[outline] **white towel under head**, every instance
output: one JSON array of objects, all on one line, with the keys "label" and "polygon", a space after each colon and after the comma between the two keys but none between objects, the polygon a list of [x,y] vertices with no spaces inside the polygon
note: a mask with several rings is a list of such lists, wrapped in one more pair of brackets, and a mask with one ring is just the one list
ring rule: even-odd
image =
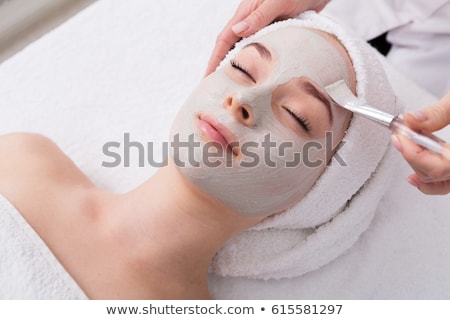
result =
[{"label": "white towel under head", "polygon": [[[304,199],[283,214],[267,219],[262,223],[230,240],[218,253],[211,264],[211,271],[222,276],[240,276],[263,279],[296,277],[319,268],[341,255],[355,243],[359,237],[368,227],[373,217],[378,203],[388,183],[390,182],[395,165],[392,160],[395,154],[389,144],[390,138],[390,131],[368,120],[354,116],[344,138],[346,142],[338,152],[340,158],[334,157],[325,171]],[[259,31],[256,35],[242,40],[227,57],[225,62],[245,45],[253,41],[254,37],[288,26],[298,26],[319,29],[336,36],[348,51],[355,70],[357,82],[357,96],[387,112],[397,114],[401,109],[375,52],[371,47],[328,18],[314,12],[305,12],[296,19],[291,19],[275,23]],[[346,162],[345,167],[340,163],[342,158]]]}]

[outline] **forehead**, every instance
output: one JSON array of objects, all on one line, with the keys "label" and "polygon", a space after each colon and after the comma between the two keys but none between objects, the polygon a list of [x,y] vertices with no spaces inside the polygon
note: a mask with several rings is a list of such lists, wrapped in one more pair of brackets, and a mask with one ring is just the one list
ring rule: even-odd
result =
[{"label": "forehead", "polygon": [[345,50],[337,39],[327,33],[320,31],[297,26],[286,26],[253,38],[252,42],[260,43],[270,50],[277,65],[274,75],[278,77],[280,81],[286,81],[294,77],[305,76],[310,78],[322,87],[341,79],[349,81],[350,75],[353,71]]},{"label": "forehead", "polygon": [[298,26],[286,26],[273,30],[265,34],[255,37],[257,40],[266,41],[266,40],[275,43],[285,44],[294,43],[298,40],[306,40],[309,38],[311,39],[320,37],[316,31],[312,29]]},{"label": "forehead", "polygon": [[332,35],[324,31],[298,26],[286,26],[273,30],[265,34],[263,34],[254,38],[253,42],[262,42],[275,47],[282,47],[289,50],[304,50],[312,52],[318,50],[336,49],[338,47],[342,47],[342,44]]}]

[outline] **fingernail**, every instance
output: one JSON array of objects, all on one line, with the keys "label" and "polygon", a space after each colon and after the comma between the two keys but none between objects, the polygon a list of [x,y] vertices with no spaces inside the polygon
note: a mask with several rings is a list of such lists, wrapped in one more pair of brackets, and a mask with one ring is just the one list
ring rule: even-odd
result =
[{"label": "fingernail", "polygon": [[407,177],[409,178],[407,179],[409,183],[413,186],[417,188],[419,187],[419,183],[418,182],[415,178],[410,176],[411,177]]},{"label": "fingernail", "polygon": [[250,26],[247,22],[243,21],[238,23],[233,26],[232,25],[232,30],[235,34],[239,34],[247,30]]},{"label": "fingernail", "polygon": [[416,120],[421,121],[427,120],[427,117],[425,113],[421,111],[415,111],[410,113]]},{"label": "fingernail", "polygon": [[391,141],[394,147],[400,152],[402,152],[402,146],[398,138],[396,137],[398,136],[392,135],[391,137]]}]

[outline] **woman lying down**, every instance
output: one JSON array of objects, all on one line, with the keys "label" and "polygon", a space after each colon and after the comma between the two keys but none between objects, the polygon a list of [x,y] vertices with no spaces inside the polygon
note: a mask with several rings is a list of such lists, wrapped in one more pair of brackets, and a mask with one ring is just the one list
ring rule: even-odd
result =
[{"label": "woman lying down", "polygon": [[[305,13],[299,19],[279,22],[242,41],[217,71],[202,81],[179,111],[171,130],[171,161],[141,185],[126,194],[112,194],[98,188],[47,138],[35,134],[13,133],[0,137],[0,149],[9,151],[0,161],[0,208],[2,236],[0,268],[0,298],[171,299],[209,299],[208,272],[226,276],[244,276],[265,279],[297,276],[321,267],[349,248],[368,225],[375,209],[358,211],[358,197],[367,189],[386,155],[389,133],[333,104],[324,92],[324,87],[342,79],[359,96],[391,112],[395,109],[395,98],[375,57],[360,43],[332,22],[314,13]],[[382,191],[372,188],[372,199],[379,199]],[[287,235],[286,241],[279,246],[271,237],[279,239]],[[307,256],[312,251],[320,254]]]}]

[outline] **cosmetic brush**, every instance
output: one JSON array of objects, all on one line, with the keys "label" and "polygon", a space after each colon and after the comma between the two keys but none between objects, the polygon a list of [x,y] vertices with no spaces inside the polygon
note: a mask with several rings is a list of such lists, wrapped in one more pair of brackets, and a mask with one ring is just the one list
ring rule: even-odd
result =
[{"label": "cosmetic brush", "polygon": [[425,135],[414,131],[405,125],[403,121],[398,115],[394,115],[384,112],[360,99],[355,96],[342,79],[325,87],[325,90],[333,101],[340,106],[354,113],[362,116],[385,126],[395,133],[402,134],[417,144],[435,153],[442,155],[443,151],[443,145],[445,141],[431,134],[427,134]]}]

